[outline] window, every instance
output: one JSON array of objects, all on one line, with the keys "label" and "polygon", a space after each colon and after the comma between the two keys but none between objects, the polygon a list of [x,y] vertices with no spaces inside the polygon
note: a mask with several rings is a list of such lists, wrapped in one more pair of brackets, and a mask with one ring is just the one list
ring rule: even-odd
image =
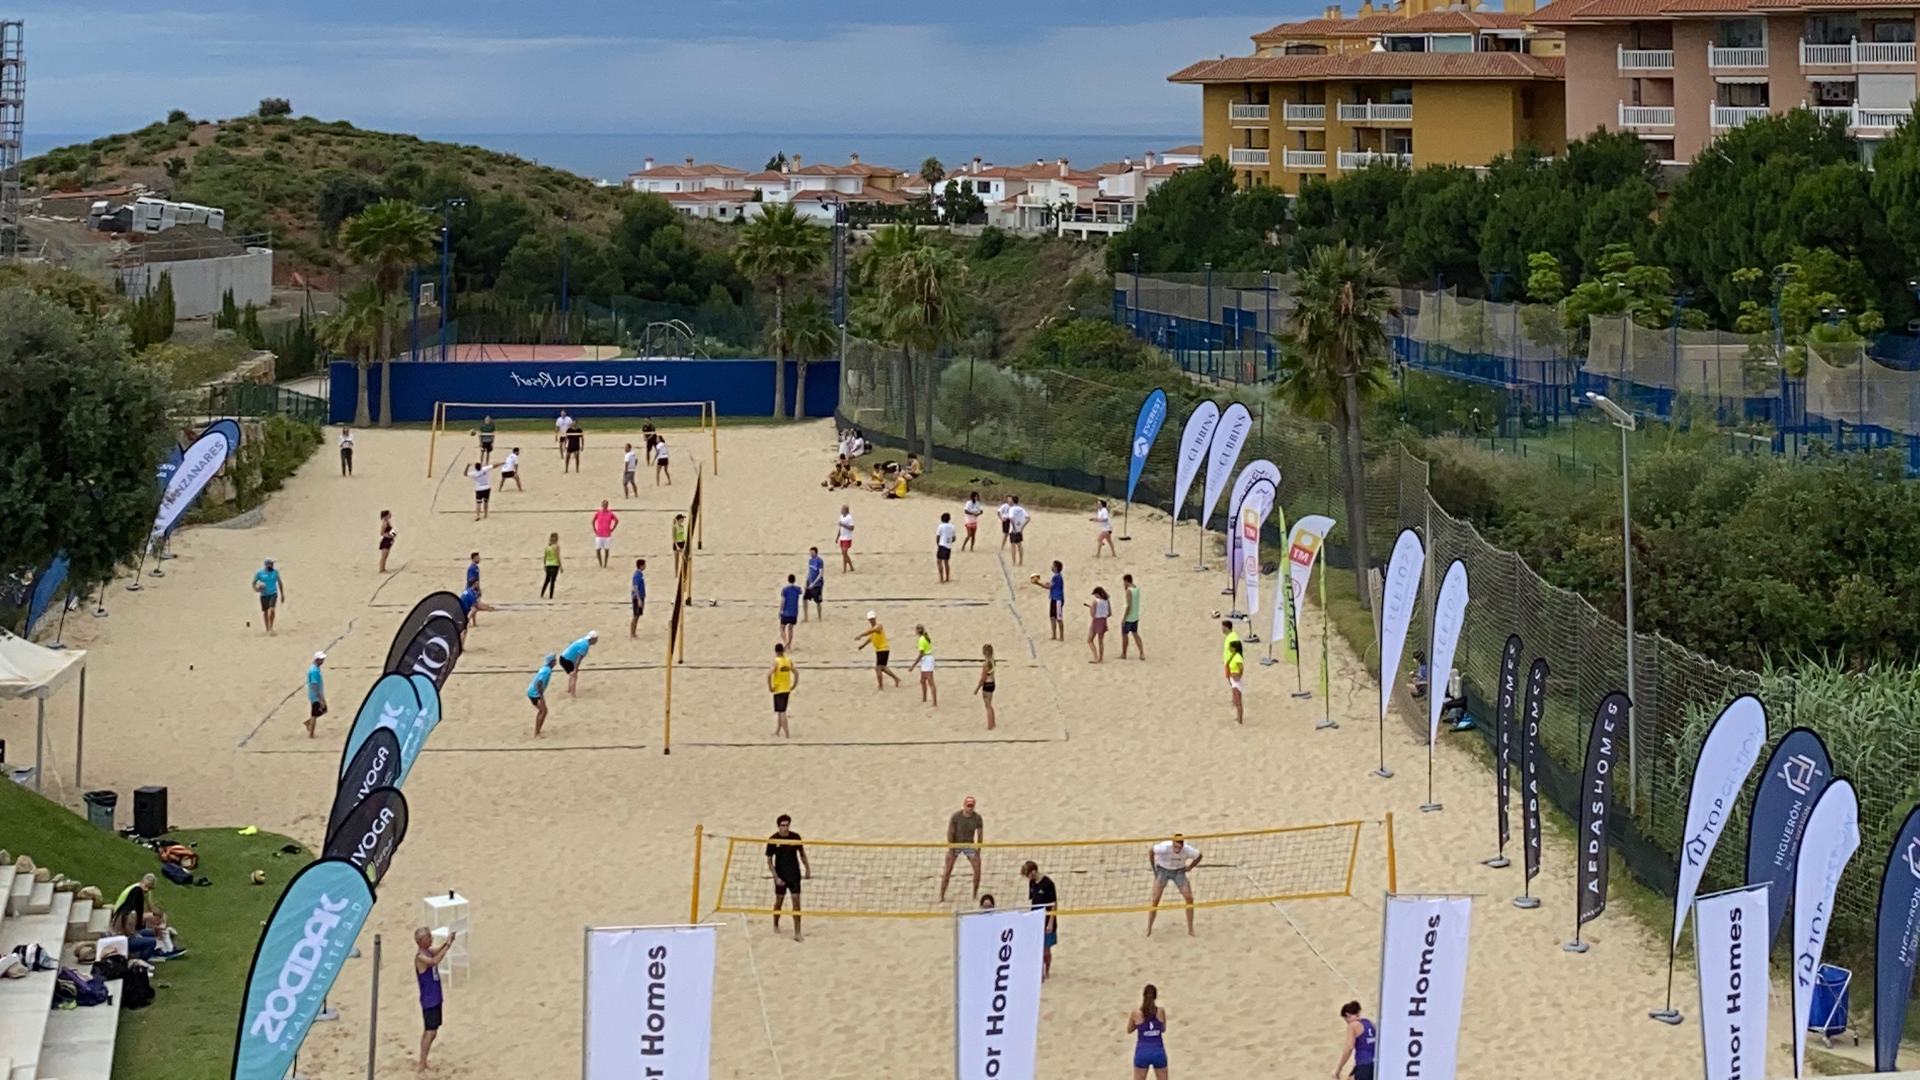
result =
[{"label": "window", "polygon": [[1392,52],[1427,52],[1427,38],[1422,35],[1394,35],[1383,38],[1385,51]]},{"label": "window", "polygon": [[1504,52],[1517,53],[1523,51],[1523,43],[1520,38],[1504,36],[1486,35],[1481,38],[1482,51],[1491,52]]},{"label": "window", "polygon": [[1809,15],[1806,21],[1806,41],[1810,44],[1848,44],[1857,37],[1862,37],[1859,15],[1855,13],[1826,13]]},{"label": "window", "polygon": [[1403,105],[1412,103],[1412,90],[1410,86],[1390,87],[1386,92],[1385,103]]},{"label": "window", "polygon": [[1440,53],[1469,53],[1474,51],[1474,37],[1468,34],[1437,34],[1430,36],[1429,51]]},{"label": "window", "polygon": [[1851,80],[1827,80],[1812,82],[1813,96],[1812,103],[1817,106],[1844,106],[1852,104],[1855,96],[1855,83]]},{"label": "window", "polygon": [[1282,48],[1283,55],[1325,55],[1328,51],[1324,45],[1300,43],[1288,43]]},{"label": "window", "polygon": [[1915,39],[1915,23],[1910,20],[1876,22],[1871,24],[1867,34],[1861,35],[1875,43],[1913,43]]},{"label": "window", "polygon": [[1719,83],[1717,103],[1724,107],[1734,107],[1755,108],[1769,106],[1768,85],[1764,82]]},{"label": "window", "polygon": [[1412,154],[1412,137],[1410,133],[1392,132],[1386,137],[1386,152],[1397,154]]},{"label": "window", "polygon": [[1523,87],[1520,94],[1521,119],[1531,120],[1534,116],[1535,108],[1535,95],[1533,89]]},{"label": "window", "polygon": [[1721,48],[1765,48],[1765,20],[1761,18],[1716,19],[1713,44]]}]

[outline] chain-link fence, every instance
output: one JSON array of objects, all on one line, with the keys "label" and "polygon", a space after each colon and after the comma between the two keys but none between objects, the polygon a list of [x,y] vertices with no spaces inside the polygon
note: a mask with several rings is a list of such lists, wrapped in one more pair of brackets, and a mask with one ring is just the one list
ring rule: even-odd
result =
[{"label": "chain-link fence", "polygon": [[[1796,677],[1734,669],[1659,636],[1634,636],[1635,721],[1612,839],[1640,881],[1671,895],[1695,759],[1710,724],[1726,704],[1741,694],[1757,694],[1767,705],[1773,737],[1801,723],[1829,738],[1838,766],[1879,755],[1875,767],[1854,770],[1866,845],[1842,884],[1832,945],[1836,956],[1863,957],[1872,947],[1872,922],[1886,845],[1917,794],[1906,789],[1920,767],[1920,743],[1895,722],[1863,728],[1858,711],[1830,692],[1817,708],[1805,707]],[[1400,528],[1417,529],[1429,544],[1430,569],[1414,626],[1428,626],[1427,602],[1452,559],[1466,563],[1474,595],[1456,660],[1482,734],[1492,737],[1492,701],[1506,635],[1520,633],[1527,658],[1546,657],[1551,669],[1542,735],[1546,756],[1542,785],[1563,811],[1576,816],[1587,734],[1595,706],[1606,693],[1628,687],[1626,633],[1621,623],[1576,593],[1549,584],[1516,554],[1490,545],[1469,523],[1451,517],[1429,494],[1429,466],[1397,442],[1366,448],[1366,492],[1371,556],[1384,561]],[[1146,463],[1135,501],[1164,506],[1171,500],[1178,430],[1198,400],[1221,397],[1170,369],[1162,378],[1094,379],[1057,370],[1016,371],[973,359],[916,359],[915,415],[924,425],[927,379],[932,377],[935,450],[941,460],[1114,498],[1125,492],[1131,425],[1144,396],[1157,385],[1169,393],[1169,418]],[[1239,460],[1271,459],[1283,470],[1279,498],[1289,516],[1322,512],[1342,521],[1324,550],[1329,566],[1352,572],[1344,505],[1345,481],[1332,428],[1293,416],[1252,388],[1232,389],[1256,418]],[[897,352],[855,342],[845,364],[840,416],[883,445],[903,445],[906,389]],[[1706,874],[1707,887],[1737,885],[1744,877],[1745,800]],[[1405,719],[1424,734],[1425,717],[1408,710]]]}]

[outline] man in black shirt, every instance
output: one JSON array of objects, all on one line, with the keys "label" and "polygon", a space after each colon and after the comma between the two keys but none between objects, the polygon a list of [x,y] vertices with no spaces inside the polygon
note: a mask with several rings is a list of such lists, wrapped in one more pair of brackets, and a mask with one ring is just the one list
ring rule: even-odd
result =
[{"label": "man in black shirt", "polygon": [[1051,954],[1057,942],[1057,917],[1054,913],[1058,907],[1057,894],[1053,880],[1042,874],[1034,861],[1027,861],[1021,870],[1029,882],[1028,889],[1030,909],[1041,909],[1047,911],[1044,927],[1043,981],[1050,976]]},{"label": "man in black shirt", "polygon": [[789,892],[792,896],[794,940],[801,941],[801,881],[811,876],[810,866],[800,836],[790,829],[791,816],[782,813],[776,820],[777,830],[770,838],[766,851],[769,868],[774,879],[775,899],[773,921],[777,933],[780,926],[780,911]]}]

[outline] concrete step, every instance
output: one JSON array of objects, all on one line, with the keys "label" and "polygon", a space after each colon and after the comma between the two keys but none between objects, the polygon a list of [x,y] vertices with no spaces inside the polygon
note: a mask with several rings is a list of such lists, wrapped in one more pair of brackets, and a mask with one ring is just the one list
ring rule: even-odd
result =
[{"label": "concrete step", "polygon": [[56,892],[53,884],[50,880],[45,882],[35,882],[31,884],[31,889],[25,913],[29,915],[43,915],[52,910]]},{"label": "concrete step", "polygon": [[24,914],[34,885],[31,875],[16,875],[11,882],[7,896],[6,909],[8,914],[17,916]]},{"label": "concrete step", "polygon": [[111,912],[109,908],[102,906],[93,909],[90,915],[87,930],[88,940],[97,940],[107,934],[111,924]]},{"label": "concrete step", "polygon": [[67,937],[68,941],[87,940],[85,936],[93,908],[93,902],[89,899],[76,898],[70,910],[67,927]]}]

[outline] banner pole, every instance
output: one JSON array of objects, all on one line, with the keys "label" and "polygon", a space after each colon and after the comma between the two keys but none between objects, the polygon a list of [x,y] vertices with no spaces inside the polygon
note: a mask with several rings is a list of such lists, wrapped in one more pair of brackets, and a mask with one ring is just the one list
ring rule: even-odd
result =
[{"label": "banner pole", "polygon": [[1130,497],[1123,505],[1123,519],[1122,534],[1118,539],[1124,541],[1129,541],[1133,538],[1129,535],[1130,519]]},{"label": "banner pole", "polygon": [[1682,1022],[1683,1016],[1673,1005],[1672,991],[1676,958],[1676,944],[1670,935],[1669,959],[1665,1008],[1648,1012],[1649,1017],[1671,1026],[1676,1026]]},{"label": "banner pole", "polygon": [[709,400],[706,405],[710,420],[709,432],[710,436],[710,447],[711,457],[715,467],[715,474],[718,475],[717,421],[717,403]]},{"label": "banner pole", "polygon": [[673,644],[670,640],[665,668],[665,695],[663,715],[663,755],[671,755],[671,699],[673,663]]},{"label": "banner pole", "polygon": [[143,587],[139,580],[142,573],[147,555],[151,552],[153,545],[151,537],[144,548],[135,573],[125,587],[127,591],[141,591]]},{"label": "banner pole", "polygon": [[586,1080],[589,1069],[589,1031],[591,1014],[589,984],[591,972],[591,942],[592,926],[583,925],[582,972],[582,1029],[581,1052],[581,1080]]},{"label": "banner pole", "polygon": [[1170,533],[1169,548],[1165,554],[1166,558],[1178,558],[1179,554],[1176,549],[1178,512],[1180,508],[1175,504],[1171,507],[1170,516]]},{"label": "banner pole", "polygon": [[1439,811],[1444,807],[1434,799],[1433,790],[1433,771],[1434,749],[1433,741],[1430,733],[1427,760],[1427,802],[1419,808],[1423,813]]},{"label": "banner pole", "polygon": [[697,924],[699,920],[699,897],[700,893],[703,843],[703,825],[697,823],[694,829],[694,853],[689,920],[689,924]]},{"label": "banner pole", "polygon": [[382,951],[382,937],[377,932],[374,939],[371,978],[370,1020],[367,1065],[367,1080],[375,1080],[376,1055],[379,1011],[379,980]]},{"label": "banner pole", "polygon": [[1387,811],[1385,818],[1386,846],[1387,857],[1388,887],[1389,894],[1397,894],[1397,870],[1396,853],[1393,820],[1393,812]]},{"label": "banner pole", "polygon": [[952,917],[952,930],[954,966],[954,993],[955,1011],[953,1020],[954,1028],[954,1072],[955,1080],[963,1080],[961,1058],[960,1009],[961,989],[959,929],[960,925],[960,915],[957,910]]}]

